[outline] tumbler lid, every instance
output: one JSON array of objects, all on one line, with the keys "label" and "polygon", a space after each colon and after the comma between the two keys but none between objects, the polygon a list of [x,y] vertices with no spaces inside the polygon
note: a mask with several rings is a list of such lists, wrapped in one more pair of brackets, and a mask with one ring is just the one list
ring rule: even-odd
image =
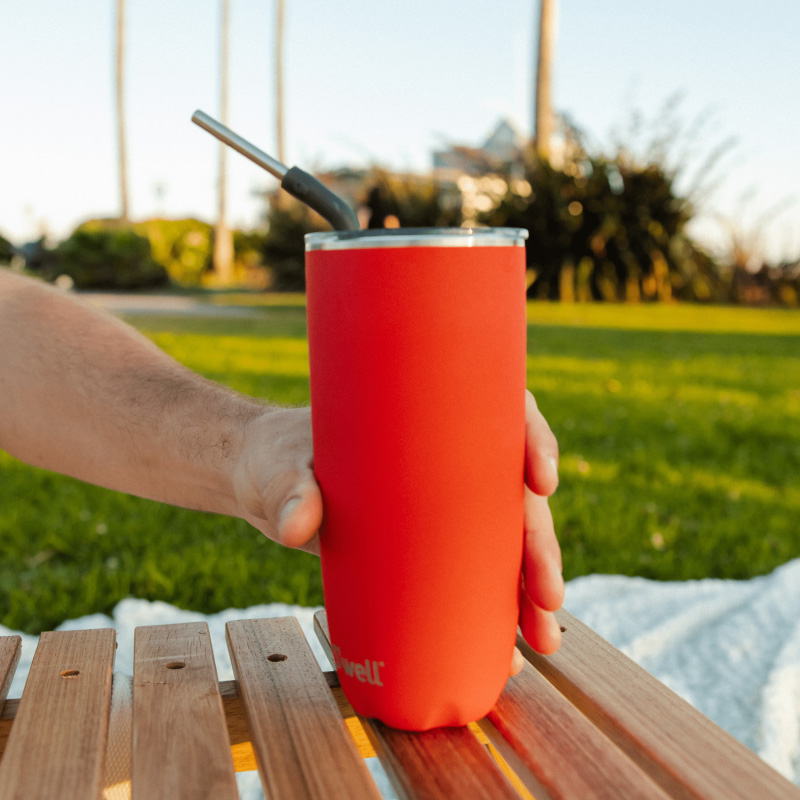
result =
[{"label": "tumbler lid", "polygon": [[399,247],[473,247],[496,246],[523,246],[529,234],[526,229],[514,228],[441,227],[443,228],[408,228],[374,229],[355,231],[338,231],[309,233],[305,235],[305,251]]}]

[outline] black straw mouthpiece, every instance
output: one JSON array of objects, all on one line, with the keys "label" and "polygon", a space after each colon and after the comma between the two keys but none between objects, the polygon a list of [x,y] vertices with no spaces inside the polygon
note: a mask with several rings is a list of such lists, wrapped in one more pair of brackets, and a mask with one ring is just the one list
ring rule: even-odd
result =
[{"label": "black straw mouthpiece", "polygon": [[359,230],[360,226],[357,216],[351,207],[340,197],[330,190],[316,178],[297,167],[291,167],[281,181],[281,188],[286,191],[321,215],[330,223],[334,230],[341,231]]}]

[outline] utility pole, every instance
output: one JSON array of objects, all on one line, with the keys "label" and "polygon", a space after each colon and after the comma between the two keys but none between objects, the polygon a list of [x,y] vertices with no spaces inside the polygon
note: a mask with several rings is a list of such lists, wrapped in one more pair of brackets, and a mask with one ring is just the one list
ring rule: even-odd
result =
[{"label": "utility pole", "polygon": [[535,85],[535,102],[534,135],[536,150],[540,158],[549,160],[551,139],[553,128],[553,116],[551,100],[552,67],[555,43],[555,28],[557,9],[557,0],[540,0],[540,10],[538,36],[538,50]]},{"label": "utility pole", "polygon": [[125,0],[117,0],[116,41],[116,102],[118,145],[118,165],[120,196],[120,220],[126,223],[129,219],[129,196],[127,172],[126,135],[124,108],[124,34]]},{"label": "utility pole", "polygon": [[[226,285],[232,283],[233,273],[233,235],[226,222],[227,190],[227,147],[220,142],[219,149],[218,197],[218,212],[214,235],[213,260],[213,267],[219,283]],[[228,125],[228,90],[230,7],[230,0],[221,0],[221,31],[220,76],[221,85],[220,96],[220,120],[224,125]]]}]

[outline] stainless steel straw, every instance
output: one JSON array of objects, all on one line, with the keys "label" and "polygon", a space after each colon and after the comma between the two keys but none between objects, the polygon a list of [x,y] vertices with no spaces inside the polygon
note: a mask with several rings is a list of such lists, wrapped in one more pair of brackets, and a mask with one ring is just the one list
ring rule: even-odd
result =
[{"label": "stainless steel straw", "polygon": [[327,220],[335,230],[344,231],[361,229],[354,210],[340,197],[332,192],[317,179],[297,167],[288,167],[243,138],[204,112],[197,110],[192,116],[192,121],[224,143],[261,167],[278,179],[283,189],[317,212]]}]

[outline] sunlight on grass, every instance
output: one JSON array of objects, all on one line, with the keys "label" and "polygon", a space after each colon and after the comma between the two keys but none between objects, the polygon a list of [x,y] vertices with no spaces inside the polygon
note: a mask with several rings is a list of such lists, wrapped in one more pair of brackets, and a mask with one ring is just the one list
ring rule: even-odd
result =
[{"label": "sunlight on grass", "polygon": [[[775,487],[763,481],[736,477],[726,473],[683,466],[677,468],[663,460],[656,460],[651,463],[651,471],[657,475],[662,486],[680,487],[687,492],[697,491],[719,493],[721,497],[731,500],[749,499],[777,504],[789,510],[800,510],[800,488],[792,486],[786,487]],[[559,464],[559,473],[562,479],[575,480],[590,483],[611,483],[626,478],[621,474],[622,466],[618,461],[593,459],[590,463],[581,455],[569,453],[562,455]]]},{"label": "sunlight on grass", "polygon": [[559,325],[646,330],[781,334],[800,335],[800,313],[790,309],[762,309],[727,306],[710,306],[682,304],[640,304],[588,303],[566,304],[539,302],[529,302],[528,307],[528,323],[536,325]]},{"label": "sunlight on grass", "polygon": [[266,373],[278,376],[309,377],[307,341],[277,337],[270,338],[221,336],[161,333],[152,336],[156,344],[182,363],[196,371],[204,373],[229,373],[233,375],[241,373],[260,375]]},{"label": "sunlight on grass", "polygon": [[528,387],[535,393],[542,390],[557,392],[562,395],[582,395],[600,397],[612,394],[622,398],[631,398],[643,401],[668,401],[731,405],[745,407],[754,407],[764,400],[758,393],[710,386],[701,386],[688,384],[678,387],[667,385],[659,385],[640,379],[633,380],[627,383],[612,379],[595,380],[578,378],[572,375],[569,379],[552,373],[544,377],[536,359],[530,359],[529,364],[529,376]]},{"label": "sunlight on grass", "polygon": [[221,306],[264,307],[288,306],[295,307],[305,307],[305,295],[301,293],[266,293],[229,292],[213,295],[207,298],[210,303]]},{"label": "sunlight on grass", "polygon": [[779,504],[787,509],[800,510],[800,489],[792,487],[786,487],[776,488],[761,481],[735,478],[723,473],[712,472],[707,470],[692,470],[687,473],[681,472],[675,479],[690,488],[724,492],[730,499],[735,501],[744,498],[770,502]]},{"label": "sunlight on grass", "polygon": [[[789,311],[669,305],[621,306],[529,304],[527,381],[559,441],[561,484],[551,503],[562,548],[566,578],[600,571],[674,580],[706,577],[745,578],[764,573],[800,553],[800,487],[800,313]],[[274,545],[242,521],[170,507],[90,486],[26,466],[0,452],[0,538],[4,543],[0,572],[0,623],[32,632],[54,627],[63,619],[110,609],[126,595],[155,599],[206,612],[273,601],[313,604],[322,603],[320,570],[315,558]],[[308,350],[303,296],[219,294],[208,297],[209,302],[256,308],[247,318],[194,318],[164,315],[132,317],[129,321],[182,363],[208,377],[253,396],[286,405],[308,403]]]},{"label": "sunlight on grass", "polygon": [[567,453],[562,455],[559,462],[559,474],[562,479],[565,477],[603,482],[611,482],[618,478],[620,471],[620,464],[612,462],[594,460],[590,463],[581,456],[573,453]]}]

